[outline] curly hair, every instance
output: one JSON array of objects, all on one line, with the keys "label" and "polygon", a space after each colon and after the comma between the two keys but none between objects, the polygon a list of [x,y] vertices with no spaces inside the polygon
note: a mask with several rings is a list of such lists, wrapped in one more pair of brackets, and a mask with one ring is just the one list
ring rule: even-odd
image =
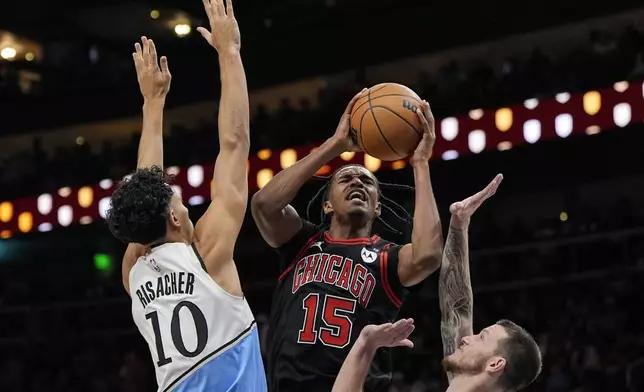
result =
[{"label": "curly hair", "polygon": [[157,166],[153,166],[149,168],[139,168],[132,174],[131,178],[121,181],[112,195],[110,208],[107,212],[106,218],[110,231],[117,239],[129,243],[149,244],[165,236],[167,228],[167,223],[173,191],[168,184],[172,177],[165,174],[162,168]]}]

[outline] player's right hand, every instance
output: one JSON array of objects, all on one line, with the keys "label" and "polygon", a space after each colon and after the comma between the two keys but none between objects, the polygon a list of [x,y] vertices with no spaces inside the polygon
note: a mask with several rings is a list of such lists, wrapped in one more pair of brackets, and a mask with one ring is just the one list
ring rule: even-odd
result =
[{"label": "player's right hand", "polygon": [[500,184],[504,178],[502,174],[497,174],[493,180],[482,190],[471,196],[459,202],[453,203],[450,207],[450,211],[452,215],[450,223],[450,227],[457,229],[465,229],[469,226],[470,219],[473,214],[482,204],[486,200],[495,194]]},{"label": "player's right hand", "polygon": [[351,115],[354,105],[367,90],[366,88],[365,88],[353,97],[347,106],[342,116],[332,139],[344,153],[346,151],[357,152],[360,150],[351,132]]},{"label": "player's right hand", "polygon": [[204,7],[207,14],[210,26],[210,31],[203,27],[198,27],[197,29],[208,43],[216,49],[220,55],[228,53],[235,54],[239,53],[241,46],[241,39],[238,24],[234,16],[232,0],[226,0],[226,4],[224,7],[224,0],[203,0]]},{"label": "player's right hand", "polygon": [[153,41],[146,38],[147,37],[141,37],[142,45],[137,42],[135,45],[135,50],[133,57],[138,81],[142,95],[146,101],[165,99],[171,84],[171,75],[168,66],[167,58],[162,56],[159,63],[156,48]]},{"label": "player's right hand", "polygon": [[414,344],[408,338],[415,328],[414,324],[414,320],[410,318],[411,319],[402,319],[394,323],[389,323],[378,325],[368,325],[363,328],[359,337],[369,349],[375,350],[381,347],[398,347],[400,346],[413,348]]}]

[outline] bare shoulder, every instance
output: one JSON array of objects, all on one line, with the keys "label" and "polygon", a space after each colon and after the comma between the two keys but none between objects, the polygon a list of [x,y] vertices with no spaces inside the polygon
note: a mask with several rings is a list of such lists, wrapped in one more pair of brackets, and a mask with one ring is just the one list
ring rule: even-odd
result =
[{"label": "bare shoulder", "polygon": [[234,261],[227,251],[223,251],[209,241],[203,244],[196,235],[193,242],[195,252],[202,266],[214,282],[222,289],[229,294],[240,297],[243,296],[238,272]]}]

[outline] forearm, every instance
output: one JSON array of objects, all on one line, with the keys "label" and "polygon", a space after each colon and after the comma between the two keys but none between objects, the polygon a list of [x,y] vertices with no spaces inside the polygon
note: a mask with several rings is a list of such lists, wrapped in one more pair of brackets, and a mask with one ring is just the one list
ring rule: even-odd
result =
[{"label": "forearm", "polygon": [[441,311],[441,332],[444,351],[445,356],[452,354],[463,336],[472,334],[473,300],[469,264],[467,229],[455,229],[450,225],[443,256],[439,280],[439,303]]},{"label": "forearm", "polygon": [[336,379],[332,392],[357,392],[362,391],[363,386],[375,354],[376,350],[368,347],[360,337],[354,345],[346,358]]},{"label": "forearm", "polygon": [[254,201],[263,212],[269,215],[280,211],[288,205],[295,197],[302,186],[318,171],[320,167],[328,162],[342,153],[338,145],[333,139],[329,139],[318,148],[304,158],[300,160],[292,166],[281,171],[255,195]]},{"label": "forearm", "polygon": [[165,103],[165,99],[158,99],[154,100],[145,100],[143,107],[143,121],[138,153],[137,167],[140,168],[155,166],[163,167],[163,112]]},{"label": "forearm", "polygon": [[244,69],[240,54],[237,50],[230,50],[230,52],[219,53],[219,61],[221,85],[221,97],[220,101],[218,122],[220,149],[242,149],[249,150],[250,146],[249,123],[249,103],[247,83]]},{"label": "forearm", "polygon": [[443,246],[442,231],[437,205],[434,195],[430,177],[429,166],[427,162],[413,164],[415,188],[415,206],[413,219],[412,244],[413,259],[417,262],[422,263],[423,270],[427,270],[431,273],[439,267],[441,260]]}]

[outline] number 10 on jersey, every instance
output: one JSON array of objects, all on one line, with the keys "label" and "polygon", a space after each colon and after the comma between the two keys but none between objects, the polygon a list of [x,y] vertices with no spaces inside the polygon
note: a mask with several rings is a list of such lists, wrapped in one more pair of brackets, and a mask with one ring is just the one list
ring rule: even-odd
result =
[{"label": "number 10 on jersey", "polygon": [[[344,348],[349,344],[353,323],[350,317],[355,312],[356,304],[356,300],[330,295],[323,295],[320,302],[320,294],[316,293],[310,293],[304,299],[302,303],[302,307],[304,311],[304,319],[303,326],[298,335],[298,343],[307,344],[315,344],[318,339],[323,345],[339,348]],[[320,318],[323,325],[319,325],[317,314],[321,304],[322,308]]]}]

